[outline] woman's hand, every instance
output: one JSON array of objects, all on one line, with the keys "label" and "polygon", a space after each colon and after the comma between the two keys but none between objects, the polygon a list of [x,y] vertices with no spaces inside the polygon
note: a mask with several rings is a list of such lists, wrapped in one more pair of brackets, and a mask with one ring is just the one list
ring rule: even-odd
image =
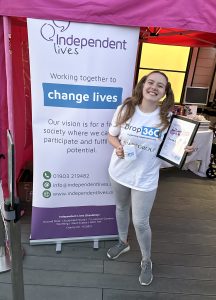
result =
[{"label": "woman's hand", "polygon": [[124,158],[124,152],[123,147],[124,146],[120,145],[116,148],[116,155],[120,158]]},{"label": "woman's hand", "polygon": [[116,154],[119,158],[124,158],[124,153],[123,146],[122,146],[118,137],[119,136],[113,136],[110,134],[108,134],[108,142],[115,148]]},{"label": "woman's hand", "polygon": [[185,152],[189,154],[192,154],[190,153],[194,152],[194,145],[190,145],[192,146],[186,146],[185,148]]}]

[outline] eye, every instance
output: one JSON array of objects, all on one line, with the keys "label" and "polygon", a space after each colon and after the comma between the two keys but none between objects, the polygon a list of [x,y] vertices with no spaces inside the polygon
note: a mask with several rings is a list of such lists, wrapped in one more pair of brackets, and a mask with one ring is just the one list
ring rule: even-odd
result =
[{"label": "eye", "polygon": [[158,83],[158,88],[163,89],[165,89],[165,85],[162,83]]}]

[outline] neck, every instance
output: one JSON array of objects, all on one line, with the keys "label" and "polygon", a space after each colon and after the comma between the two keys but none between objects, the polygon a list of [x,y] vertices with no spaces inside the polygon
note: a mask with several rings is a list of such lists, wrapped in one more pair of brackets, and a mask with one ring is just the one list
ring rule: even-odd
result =
[{"label": "neck", "polygon": [[144,101],[139,105],[140,110],[145,113],[150,113],[154,111],[158,108],[158,105],[159,104],[150,102]]}]

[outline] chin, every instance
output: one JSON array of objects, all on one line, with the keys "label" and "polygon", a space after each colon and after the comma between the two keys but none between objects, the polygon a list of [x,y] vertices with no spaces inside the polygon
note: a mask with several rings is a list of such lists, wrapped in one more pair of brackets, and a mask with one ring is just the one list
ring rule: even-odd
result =
[{"label": "chin", "polygon": [[145,100],[152,103],[157,104],[159,103],[159,99],[151,98],[153,97],[149,97]]}]

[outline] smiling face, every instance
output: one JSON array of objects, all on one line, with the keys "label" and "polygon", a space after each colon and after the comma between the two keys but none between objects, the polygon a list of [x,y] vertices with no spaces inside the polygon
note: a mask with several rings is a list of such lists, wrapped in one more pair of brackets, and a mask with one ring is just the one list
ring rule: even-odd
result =
[{"label": "smiling face", "polygon": [[151,73],[147,78],[144,84],[143,85],[143,101],[148,101],[150,104],[152,101],[152,104],[158,104],[158,103],[162,97],[163,98],[166,92],[167,80],[162,74],[158,73]]}]

